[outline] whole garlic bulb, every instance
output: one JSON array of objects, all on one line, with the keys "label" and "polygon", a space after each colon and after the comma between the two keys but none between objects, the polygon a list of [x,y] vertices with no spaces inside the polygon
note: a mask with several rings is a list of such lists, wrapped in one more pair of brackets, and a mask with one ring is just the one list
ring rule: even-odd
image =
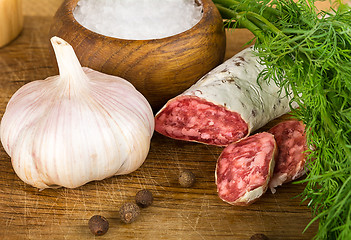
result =
[{"label": "whole garlic bulb", "polygon": [[110,176],[130,173],[140,167],[146,158],[150,147],[150,142],[154,129],[154,119],[152,110],[146,99],[128,82],[121,78],[104,74],[88,68],[82,68],[71,46],[63,40],[54,36],[51,40],[56,56],[60,75],[41,80],[31,82],[23,86],[13,95],[8,104],[1,122],[1,141],[5,150],[11,157],[13,167],[17,175],[25,182],[40,189],[63,186],[70,188],[74,188],[94,180],[101,180]]}]

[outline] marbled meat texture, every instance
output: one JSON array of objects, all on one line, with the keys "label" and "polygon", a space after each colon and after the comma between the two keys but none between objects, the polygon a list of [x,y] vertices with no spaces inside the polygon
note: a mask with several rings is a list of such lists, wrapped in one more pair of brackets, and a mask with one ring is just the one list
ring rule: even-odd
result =
[{"label": "marbled meat texture", "polygon": [[275,162],[274,159],[277,153],[276,148],[276,143],[273,135],[266,132],[262,132],[231,144],[226,147],[221,154],[218,160],[216,170],[216,180],[218,195],[224,201],[234,205],[247,205],[255,201],[266,191],[273,172]]},{"label": "marbled meat texture", "polygon": [[227,145],[232,142],[247,136],[248,132],[248,126],[238,113],[229,111],[224,108],[196,97],[181,96],[175,101],[171,101],[168,106],[164,109],[162,113],[157,116],[156,121],[160,124],[156,124],[158,132],[164,135],[177,139],[200,142],[212,145]]},{"label": "marbled meat texture", "polygon": [[272,81],[269,82],[263,81],[258,82],[259,73],[264,69],[263,65],[259,64],[258,59],[252,48],[247,48],[211,71],[190,88],[180,95],[170,100],[156,115],[155,130],[164,135],[175,139],[199,142],[214,145],[224,146],[248,136],[253,131],[263,126],[270,121],[290,111],[289,102],[291,98],[279,93],[279,87]]},{"label": "marbled meat texture", "polygon": [[277,158],[273,176],[269,186],[272,192],[275,193],[275,187],[291,181],[296,179],[300,177],[305,174],[306,153],[307,149],[305,131],[305,126],[302,122],[295,120],[290,120],[279,123],[268,131],[273,134],[277,143],[278,151],[278,156]]}]

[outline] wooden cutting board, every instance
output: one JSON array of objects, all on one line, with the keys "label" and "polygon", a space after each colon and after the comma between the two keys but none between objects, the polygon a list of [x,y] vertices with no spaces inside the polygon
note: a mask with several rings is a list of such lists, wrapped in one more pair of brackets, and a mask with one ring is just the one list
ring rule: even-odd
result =
[{"label": "wooden cutting board", "polygon": [[[97,213],[104,216],[110,221],[110,228],[107,234],[97,238],[102,239],[235,239],[244,240],[256,233],[264,233],[271,239],[294,240],[311,239],[317,230],[317,223],[313,224],[306,232],[302,233],[305,227],[311,219],[310,211],[298,196],[304,190],[304,185],[296,184],[287,184],[278,188],[276,194],[266,193],[260,200],[248,207],[236,207],[225,203],[217,197],[214,175],[215,165],[222,148],[173,140],[155,133],[152,139],[150,153],[141,168],[129,175],[113,177],[102,181],[89,183],[76,189],[48,189],[40,191],[22,182],[13,171],[10,159],[1,146],[0,151],[0,224],[3,228],[0,232],[0,239],[94,239],[87,226],[88,219]],[[55,64],[48,55],[50,49],[48,35],[51,17],[26,16],[23,33],[13,42],[0,50],[0,118],[3,115],[7,102],[15,91],[28,82],[57,74]],[[146,187],[154,193],[154,204],[148,208],[142,209],[140,217],[136,222],[128,225],[121,223],[118,214],[118,209],[125,202],[134,201],[135,192]],[[227,58],[239,51],[250,36],[246,29],[227,33],[228,39]],[[181,188],[178,183],[178,174],[181,169],[191,169],[195,174],[198,180],[193,188]]]}]

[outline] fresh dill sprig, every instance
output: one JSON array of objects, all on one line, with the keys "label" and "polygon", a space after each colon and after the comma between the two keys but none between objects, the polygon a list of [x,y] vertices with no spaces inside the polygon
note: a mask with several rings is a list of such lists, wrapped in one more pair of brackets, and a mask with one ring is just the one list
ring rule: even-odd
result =
[{"label": "fresh dill sprig", "polygon": [[299,104],[299,108],[293,110],[293,115],[305,123],[307,140],[311,150],[308,156],[308,172],[307,178],[299,182],[306,182],[306,187],[301,195],[303,200],[308,202],[314,217],[308,226],[318,220],[320,226],[314,239],[351,239],[351,10],[339,1],[340,8],[332,9],[330,13],[317,11],[313,0],[213,0],[223,17],[228,20],[227,27],[244,27],[250,30],[256,37],[255,47],[262,62],[266,67],[260,75],[263,80],[273,79],[283,89],[293,91],[295,101]]}]

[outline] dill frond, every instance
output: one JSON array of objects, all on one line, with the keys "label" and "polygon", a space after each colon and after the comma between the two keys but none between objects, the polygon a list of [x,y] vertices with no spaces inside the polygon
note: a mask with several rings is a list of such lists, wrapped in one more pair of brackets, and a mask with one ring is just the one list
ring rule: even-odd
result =
[{"label": "dill frond", "polygon": [[300,0],[296,2],[291,0],[213,0],[221,13],[225,11],[224,17],[235,23],[231,27],[243,26],[253,32],[256,37],[255,47],[261,60],[266,67],[262,72],[260,76],[263,80],[272,79],[283,89],[293,89],[294,99],[301,107],[292,110],[295,117],[303,121],[306,125],[307,143],[315,148],[310,151],[308,166],[309,172],[305,180],[301,181],[307,183],[301,196],[303,201],[309,201],[309,206],[314,217],[308,226],[318,220],[320,229],[314,239],[351,239],[351,10],[339,1],[340,9],[331,9],[331,13],[323,12],[317,12],[313,0]]}]

